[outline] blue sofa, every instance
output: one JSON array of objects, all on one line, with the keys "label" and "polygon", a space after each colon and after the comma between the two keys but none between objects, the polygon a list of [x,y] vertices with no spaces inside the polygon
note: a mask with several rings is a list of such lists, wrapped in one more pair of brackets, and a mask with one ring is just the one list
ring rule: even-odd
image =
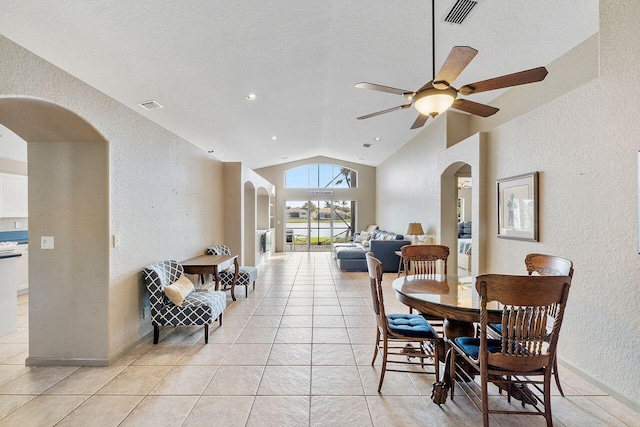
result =
[{"label": "blue sofa", "polygon": [[405,240],[403,236],[393,233],[380,230],[375,230],[372,234],[368,247],[359,242],[335,244],[333,248],[334,256],[338,265],[342,271],[367,271],[366,252],[371,251],[382,263],[384,272],[397,272],[400,258],[394,252],[399,251],[402,246],[409,245],[411,241]]}]

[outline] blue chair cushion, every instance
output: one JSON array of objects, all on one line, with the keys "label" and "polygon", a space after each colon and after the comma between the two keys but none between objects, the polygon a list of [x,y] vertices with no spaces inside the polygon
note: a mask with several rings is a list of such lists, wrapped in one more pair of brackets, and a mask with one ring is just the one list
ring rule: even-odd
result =
[{"label": "blue chair cushion", "polygon": [[[480,338],[463,337],[459,337],[454,339],[455,344],[468,356],[472,358],[477,360],[479,355],[480,342]],[[487,343],[488,351],[492,353],[499,353],[501,350],[501,340],[489,339],[488,338]]]},{"label": "blue chair cushion", "polygon": [[[473,359],[478,360],[480,343],[480,338],[462,337],[453,339],[455,343],[465,354]],[[501,352],[501,340],[487,339],[487,344],[488,352],[493,353],[497,353]],[[543,372],[543,369],[537,369],[529,372],[533,373],[531,374]],[[498,367],[497,367],[494,369],[503,369]]]},{"label": "blue chair cushion", "polygon": [[413,314],[404,314],[399,313],[397,314],[387,314],[386,316],[388,321],[389,329],[394,332],[405,336],[418,338],[431,339],[439,338],[438,336],[431,326],[421,315]]}]

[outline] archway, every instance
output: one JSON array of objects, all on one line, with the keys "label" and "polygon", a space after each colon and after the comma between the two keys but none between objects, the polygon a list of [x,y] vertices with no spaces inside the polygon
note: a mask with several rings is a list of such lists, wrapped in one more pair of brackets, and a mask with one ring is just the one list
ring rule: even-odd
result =
[{"label": "archway", "polygon": [[[29,354],[26,365],[108,365],[109,346],[108,313],[109,287],[109,149],[107,140],[88,122],[70,110],[43,99],[19,96],[1,96],[0,101],[0,123],[26,141],[28,146],[29,192]],[[41,236],[53,236],[53,249],[42,249]]]},{"label": "archway", "polygon": [[484,273],[485,263],[484,256],[485,252],[486,236],[485,228],[486,221],[483,201],[487,199],[483,185],[484,141],[482,134],[476,134],[438,154],[438,162],[441,174],[440,191],[440,212],[439,243],[451,247],[448,265],[457,268],[458,264],[458,217],[457,213],[458,199],[458,181],[459,171],[464,170],[464,174],[473,177],[474,189],[471,195],[471,202],[473,206],[470,221],[472,225],[471,230],[471,255],[468,261],[468,268],[474,276]]}]

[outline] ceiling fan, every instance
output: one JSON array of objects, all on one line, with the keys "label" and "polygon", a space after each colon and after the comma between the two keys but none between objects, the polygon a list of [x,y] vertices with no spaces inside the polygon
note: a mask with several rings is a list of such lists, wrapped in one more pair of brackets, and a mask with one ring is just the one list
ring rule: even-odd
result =
[{"label": "ceiling fan", "polygon": [[429,117],[433,117],[451,108],[483,117],[488,117],[498,112],[498,108],[464,99],[457,99],[458,94],[466,95],[542,81],[547,76],[548,72],[545,67],[539,67],[465,85],[457,89],[451,85],[476,55],[478,51],[468,46],[454,46],[438,73],[435,73],[435,21],[434,0],[432,0],[432,69],[433,79],[416,91],[411,91],[365,82],[356,83],[355,87],[400,95],[408,99],[409,103],[358,117],[358,121],[394,111],[408,108],[413,104],[420,114],[410,128],[415,129],[422,127]]}]

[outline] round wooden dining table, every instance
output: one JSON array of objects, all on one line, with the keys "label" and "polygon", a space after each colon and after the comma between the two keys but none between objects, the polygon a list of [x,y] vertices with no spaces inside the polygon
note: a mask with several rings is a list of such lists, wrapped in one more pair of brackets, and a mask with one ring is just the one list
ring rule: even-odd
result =
[{"label": "round wooden dining table", "polygon": [[[393,280],[392,286],[399,301],[425,315],[444,319],[443,326],[445,337],[448,341],[461,336],[474,336],[474,322],[480,322],[480,299],[472,279],[468,277],[461,281],[460,277],[456,275],[428,274],[430,275],[408,275]],[[449,387],[449,352],[447,352],[443,381],[434,385],[433,401],[438,404],[444,403]],[[489,302],[488,307],[488,322],[493,323],[501,323],[501,312],[496,302]],[[439,354],[445,354],[444,350]]]},{"label": "round wooden dining table", "polygon": [[[473,322],[480,322],[480,301],[471,277],[467,277],[463,282],[458,275],[427,274],[429,275],[409,275],[398,278],[393,281],[392,286],[396,293],[397,299],[404,304],[415,309],[420,313],[445,319],[444,331],[447,338],[451,339],[461,336],[470,336],[474,334]],[[496,302],[488,304],[488,321],[494,323],[499,323],[501,319],[501,312]]]}]

